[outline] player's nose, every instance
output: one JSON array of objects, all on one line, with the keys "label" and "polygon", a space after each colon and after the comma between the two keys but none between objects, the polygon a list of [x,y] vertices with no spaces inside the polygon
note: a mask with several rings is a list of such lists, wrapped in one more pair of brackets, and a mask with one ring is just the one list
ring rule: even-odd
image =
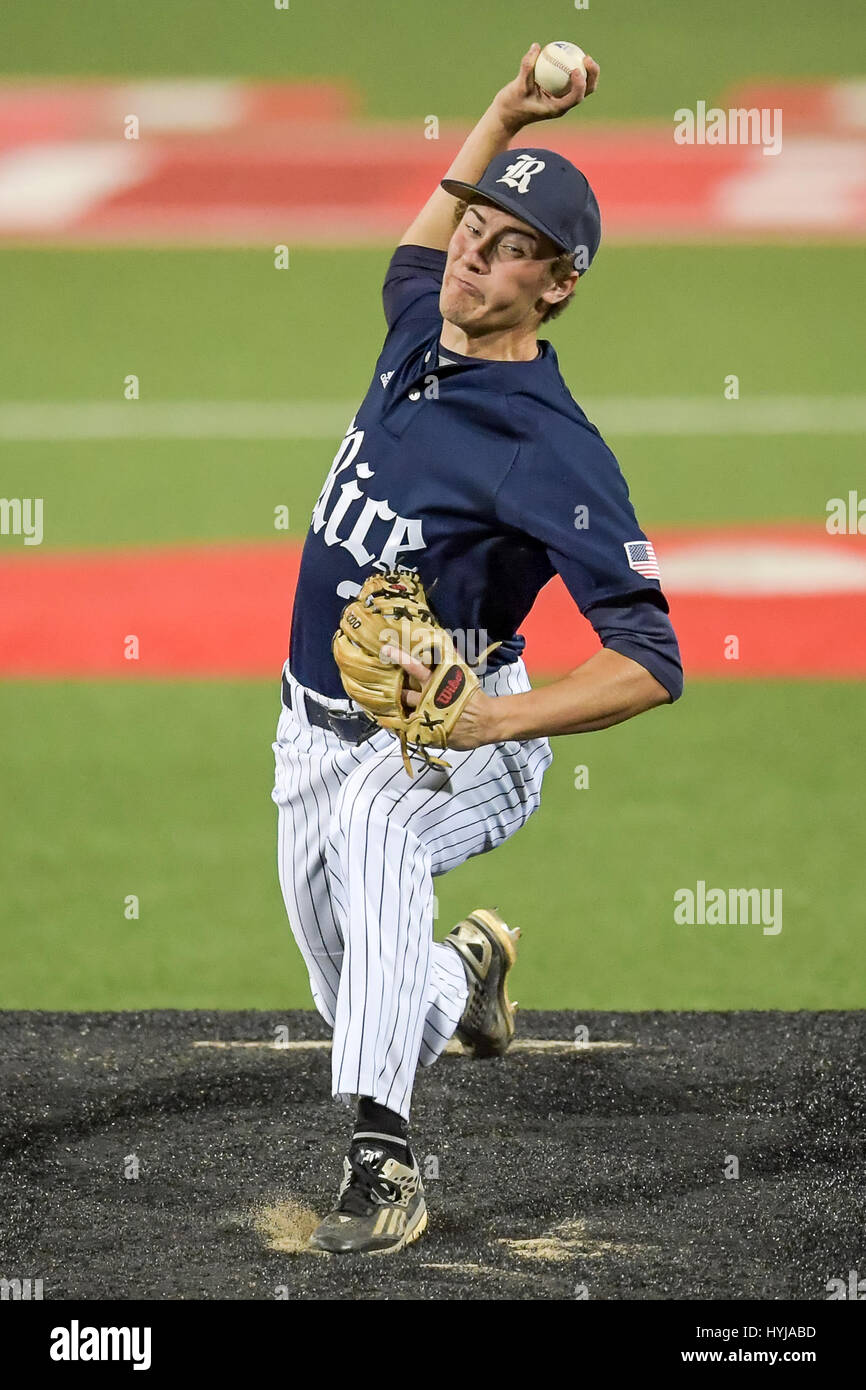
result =
[{"label": "player's nose", "polygon": [[464,243],[459,260],[465,270],[470,270],[476,274],[484,274],[487,269],[487,262],[485,256],[485,248],[476,241]]},{"label": "player's nose", "polygon": [[463,270],[470,273],[469,277],[486,273],[487,269],[487,263],[476,244],[467,247],[460,259],[460,264]]}]

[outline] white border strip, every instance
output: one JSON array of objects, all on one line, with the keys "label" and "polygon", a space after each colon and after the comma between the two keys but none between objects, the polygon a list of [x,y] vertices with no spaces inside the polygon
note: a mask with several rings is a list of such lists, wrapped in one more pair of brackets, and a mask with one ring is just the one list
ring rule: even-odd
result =
[{"label": "white border strip", "polygon": [[[548,1052],[582,1052],[630,1048],[636,1046],[630,1041],[606,1041],[578,1043],[573,1039],[546,1039],[516,1038],[510,1047],[509,1052],[541,1053]],[[222,1050],[249,1049],[279,1052],[296,1052],[329,1051],[332,1045],[330,1040],[299,1040],[278,1044],[274,1041],[218,1040],[199,1040],[192,1043],[192,1047]],[[452,1039],[446,1046],[445,1052],[461,1056],[465,1050],[459,1042]]]},{"label": "white border strip", "polygon": [[[339,441],[356,412],[358,401],[255,402],[251,401],[83,402],[0,402],[0,440],[7,442],[56,442],[117,439],[268,440],[301,439]],[[596,397],[584,402],[589,417],[606,436],[847,435],[866,433],[866,395],[838,396],[776,396],[728,401],[714,397]]]}]

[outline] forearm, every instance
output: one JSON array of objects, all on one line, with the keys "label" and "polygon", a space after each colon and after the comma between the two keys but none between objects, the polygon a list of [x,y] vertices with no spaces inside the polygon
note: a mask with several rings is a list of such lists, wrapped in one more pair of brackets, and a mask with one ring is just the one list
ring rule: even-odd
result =
[{"label": "forearm", "polygon": [[[560,118],[596,89],[599,75],[598,65],[587,54],[582,67],[575,68],[568,91],[558,99],[541,90],[534,80],[534,66],[541,48],[536,42],[523,56],[517,76],[499,91],[464,143],[444,177],[467,183],[476,183],[494,157],[508,149],[511,139],[526,126],[537,121]],[[455,199],[438,186],[402,238],[400,245],[416,245],[446,251],[452,236]]]},{"label": "forearm", "polygon": [[[510,141],[519,128],[500,114],[498,103],[495,99],[482,116],[464,143],[456,157],[443,177],[470,183],[476,183],[492,159],[507,149]],[[401,240],[401,244],[417,245],[445,251],[448,246],[453,230],[455,199],[438,185]]]},{"label": "forearm", "polygon": [[617,724],[670,700],[668,692],[646,669],[630,658],[609,649],[603,649],[565,677],[541,688],[517,695],[492,697],[490,713],[494,728],[491,743],[592,731]]}]

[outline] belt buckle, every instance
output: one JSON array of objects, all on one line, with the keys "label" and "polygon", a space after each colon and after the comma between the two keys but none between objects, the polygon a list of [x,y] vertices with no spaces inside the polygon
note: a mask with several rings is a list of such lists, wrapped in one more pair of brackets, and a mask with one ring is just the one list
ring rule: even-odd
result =
[{"label": "belt buckle", "polygon": [[328,724],[330,731],[339,737],[341,736],[338,724],[344,720],[346,716],[340,714],[325,706]]},{"label": "belt buckle", "polygon": [[[356,744],[360,742],[378,727],[373,719],[363,711],[347,711],[341,714],[329,709],[328,716],[330,728],[338,737],[347,738],[347,729],[354,733],[356,729],[360,731],[358,736],[355,740]],[[369,725],[369,729],[364,728],[365,724]]]},{"label": "belt buckle", "polygon": [[325,706],[329,726],[332,732],[339,734],[341,726],[345,727],[347,722],[351,723],[353,717],[351,711],[345,711],[334,710],[327,706]]},{"label": "belt buckle", "polygon": [[363,718],[367,727],[364,727],[361,735],[357,741],[360,743],[365,741],[379,731],[380,727],[375,719],[364,712]]}]

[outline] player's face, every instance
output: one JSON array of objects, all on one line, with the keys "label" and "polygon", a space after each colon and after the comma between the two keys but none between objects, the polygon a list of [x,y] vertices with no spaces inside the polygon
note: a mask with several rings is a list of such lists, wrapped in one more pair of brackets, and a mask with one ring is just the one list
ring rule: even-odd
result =
[{"label": "player's face", "polygon": [[550,241],[510,213],[482,203],[472,203],[467,209],[450,242],[440,298],[440,311],[445,319],[471,334],[509,329],[537,321],[536,307],[544,292],[550,288],[550,265],[559,253]]}]

